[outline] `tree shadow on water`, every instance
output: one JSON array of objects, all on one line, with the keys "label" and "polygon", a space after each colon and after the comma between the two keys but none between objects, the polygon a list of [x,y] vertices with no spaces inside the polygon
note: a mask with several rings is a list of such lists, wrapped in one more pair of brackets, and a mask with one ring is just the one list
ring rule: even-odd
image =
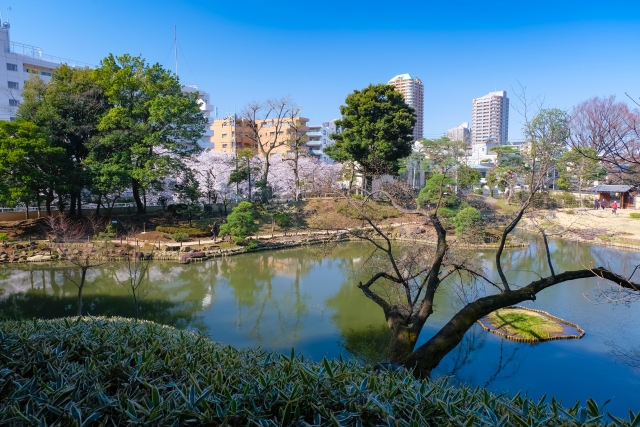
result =
[{"label": "tree shadow on water", "polygon": [[[75,316],[77,299],[76,295],[49,295],[36,291],[29,291],[22,293],[13,294],[0,301],[0,320],[15,320],[36,318],[47,319]],[[208,328],[193,303],[187,302],[175,303],[170,301],[154,299],[142,302],[141,319],[152,321],[182,329],[187,328],[195,328],[204,333]],[[126,296],[99,295],[85,298],[83,305],[87,310],[87,314],[95,316],[120,317],[133,318],[135,313],[131,299]]]}]

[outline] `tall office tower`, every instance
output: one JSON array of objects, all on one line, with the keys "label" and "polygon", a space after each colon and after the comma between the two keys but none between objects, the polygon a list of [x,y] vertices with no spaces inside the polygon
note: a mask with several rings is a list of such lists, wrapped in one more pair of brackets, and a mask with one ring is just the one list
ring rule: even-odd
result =
[{"label": "tall office tower", "polygon": [[467,144],[471,144],[471,130],[467,121],[458,126],[447,131],[447,136],[450,140],[455,141],[462,141]]},{"label": "tall office tower", "polygon": [[413,139],[416,140],[423,137],[424,102],[424,89],[421,80],[409,74],[402,74],[396,76],[388,82],[388,84],[394,86],[396,90],[402,93],[407,104],[414,108],[417,120],[414,129]]},{"label": "tall office tower", "polygon": [[509,98],[508,100],[506,91],[497,91],[473,100],[472,123],[472,144],[502,145],[507,144],[508,140]]}]

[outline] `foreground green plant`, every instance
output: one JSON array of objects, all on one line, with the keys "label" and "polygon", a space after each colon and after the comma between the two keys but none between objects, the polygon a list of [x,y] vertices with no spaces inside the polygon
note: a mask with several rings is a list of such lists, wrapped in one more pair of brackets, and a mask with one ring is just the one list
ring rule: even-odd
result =
[{"label": "foreground green plant", "polygon": [[[143,425],[166,426],[190,425],[269,426],[336,426],[519,425],[598,425],[605,416],[595,402],[588,400],[586,409],[578,406],[564,408],[554,399],[549,403],[513,396],[495,395],[481,388],[449,387],[446,380],[430,381],[416,379],[407,371],[378,371],[354,361],[330,360],[310,362],[292,352],[289,357],[257,349],[241,350],[215,343],[195,333],[181,331],[149,322],[115,318],[67,318],[54,320],[10,321],[0,323],[0,425],[49,425],[70,426]],[[616,426],[638,425],[640,414],[631,413],[629,422],[616,419]]]},{"label": "foreground green plant", "polygon": [[640,213],[634,212],[636,213],[630,213],[630,218],[636,219],[640,219]]}]

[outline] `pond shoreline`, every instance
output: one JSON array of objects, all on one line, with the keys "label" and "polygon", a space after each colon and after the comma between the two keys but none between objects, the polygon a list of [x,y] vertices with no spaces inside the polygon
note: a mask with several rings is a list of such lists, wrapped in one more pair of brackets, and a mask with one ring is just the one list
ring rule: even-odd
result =
[{"label": "pond shoreline", "polygon": [[[546,237],[568,241],[574,241],[593,245],[616,248],[636,252],[640,252],[640,245],[628,243],[617,242],[613,240],[604,240],[600,238],[586,239],[575,234],[570,231],[565,231],[556,235],[549,235]],[[539,230],[519,224],[516,229],[527,232],[535,233],[539,234]]]},{"label": "pond shoreline", "polygon": [[[177,261],[184,264],[204,261],[209,259],[233,256],[249,253],[324,244],[364,241],[349,232],[353,230],[339,230],[330,232],[300,232],[289,235],[256,236],[252,240],[258,242],[259,246],[251,249],[244,246],[222,249],[218,247],[221,241],[216,242],[212,240],[177,243],[151,243],[147,241],[136,241],[135,247],[132,241],[126,241],[121,244],[117,241],[112,242],[121,251],[103,259],[107,261],[122,261],[127,259],[132,255],[162,261]],[[71,248],[79,243],[55,243],[41,250],[37,250],[37,243],[32,241],[30,245],[18,245],[17,251],[25,251],[15,253],[11,256],[7,255],[5,251],[0,252],[0,264],[23,263],[36,263],[65,261],[65,248]],[[394,231],[399,228],[398,233],[390,233],[389,240],[394,241],[420,243],[436,246],[437,240],[421,236],[427,233],[421,222],[393,224]],[[461,243],[459,245],[469,249],[497,249],[500,245],[496,243]],[[526,247],[530,243],[517,239],[506,244],[506,248]],[[372,227],[364,227],[359,230],[372,230]],[[413,226],[411,230],[406,230],[405,226]],[[454,239],[450,244],[459,244]],[[372,238],[383,240],[379,237]],[[280,240],[284,237],[288,240]]]}]

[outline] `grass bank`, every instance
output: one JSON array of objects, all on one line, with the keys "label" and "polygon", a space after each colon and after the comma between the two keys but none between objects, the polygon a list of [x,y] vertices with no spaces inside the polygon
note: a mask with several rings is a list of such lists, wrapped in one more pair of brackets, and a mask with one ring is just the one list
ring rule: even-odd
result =
[{"label": "grass bank", "polygon": [[[599,425],[605,416],[592,399],[583,407],[564,408],[553,399],[548,403],[515,396],[495,395],[481,388],[451,387],[444,381],[417,380],[407,371],[380,371],[353,361],[334,360],[308,361],[299,356],[270,353],[257,349],[239,350],[213,342],[202,336],[149,322],[115,318],[64,318],[66,319],[0,322],[0,425],[49,425],[72,426],[143,425],[166,426],[190,425],[267,426],[424,426],[437,425],[466,426],[479,425]],[[618,425],[631,426],[631,419]]]},{"label": "grass bank", "polygon": [[556,336],[562,333],[564,329],[562,325],[545,316],[535,312],[520,310],[507,309],[505,310],[498,310],[489,314],[487,317],[491,325],[495,328],[520,338],[543,340]]}]

